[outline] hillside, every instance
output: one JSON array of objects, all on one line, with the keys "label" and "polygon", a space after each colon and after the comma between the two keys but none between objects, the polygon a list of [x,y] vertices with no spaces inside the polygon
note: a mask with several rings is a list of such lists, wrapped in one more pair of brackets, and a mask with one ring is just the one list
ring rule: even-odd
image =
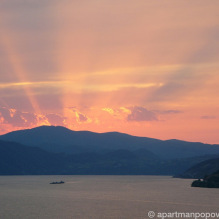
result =
[{"label": "hillside", "polygon": [[41,174],[39,175],[48,174],[59,174],[63,173],[63,161],[65,161],[65,157],[63,155],[50,153],[43,150],[39,148],[25,146],[17,143],[11,142],[0,141],[0,175],[34,175]]},{"label": "hillside", "polygon": [[206,160],[191,167],[183,173],[177,176],[177,177],[186,178],[202,179],[206,176],[211,174],[219,170],[219,158],[213,158],[215,159]]},{"label": "hillside", "polygon": [[125,150],[118,150],[104,154],[90,153],[85,153],[74,155],[57,154],[45,151],[39,148],[25,146],[18,143],[2,141],[0,141],[0,175],[49,175],[51,174],[56,175],[71,174],[69,175],[78,174],[148,174],[170,174],[168,168],[163,168],[162,163],[156,156],[151,153],[148,154],[147,151],[140,151],[132,152]]},{"label": "hillside", "polygon": [[0,175],[61,175],[65,174],[69,175],[90,174],[96,175],[100,174],[109,175],[174,175],[184,171],[192,165],[207,157],[187,158],[170,160],[162,159],[147,150],[141,149],[132,151],[121,149],[103,153],[89,152],[85,153],[68,155],[61,153],[56,153],[48,152],[36,147],[29,147],[13,142],[0,141]]},{"label": "hillside", "polygon": [[219,154],[219,145],[213,145],[175,140],[171,140],[163,141],[155,139],[143,137],[138,137],[116,132],[102,133],[96,133],[85,131],[73,131],[63,127],[57,126],[42,126],[36,128],[18,131],[16,131],[0,136],[0,140],[12,141],[29,146],[35,147],[39,147],[50,152],[63,152],[68,154],[83,153],[106,153],[111,151],[123,149],[126,150],[133,151],[141,149],[147,150],[160,157],[166,159],[172,159],[185,158],[215,154]]}]

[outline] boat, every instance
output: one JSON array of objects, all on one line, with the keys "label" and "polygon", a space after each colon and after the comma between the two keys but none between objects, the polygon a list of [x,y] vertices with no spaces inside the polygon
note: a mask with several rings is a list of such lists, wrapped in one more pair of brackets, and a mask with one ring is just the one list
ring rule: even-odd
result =
[{"label": "boat", "polygon": [[64,184],[66,182],[62,181],[58,181],[60,182],[52,182],[49,184]]}]

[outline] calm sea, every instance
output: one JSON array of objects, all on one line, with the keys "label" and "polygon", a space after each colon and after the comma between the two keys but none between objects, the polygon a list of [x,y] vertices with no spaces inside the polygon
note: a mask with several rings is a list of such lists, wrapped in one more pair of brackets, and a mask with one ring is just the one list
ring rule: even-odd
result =
[{"label": "calm sea", "polygon": [[[63,219],[134,219],[141,219],[148,218],[148,211],[154,211],[155,213],[164,212],[219,212],[219,189],[193,188],[190,187],[192,180],[184,179],[176,179],[165,176],[0,176],[0,219],[42,219],[46,218]],[[64,180],[66,184],[54,185],[49,184],[50,182]]]}]

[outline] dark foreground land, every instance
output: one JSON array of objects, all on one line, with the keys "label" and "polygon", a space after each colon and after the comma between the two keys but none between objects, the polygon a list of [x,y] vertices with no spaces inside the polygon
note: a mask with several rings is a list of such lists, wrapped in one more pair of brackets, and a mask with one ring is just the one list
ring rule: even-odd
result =
[{"label": "dark foreground land", "polygon": [[192,187],[198,187],[213,188],[219,188],[219,171],[216,172],[208,176],[204,177],[204,179],[203,180],[199,179],[194,181],[193,180]]}]

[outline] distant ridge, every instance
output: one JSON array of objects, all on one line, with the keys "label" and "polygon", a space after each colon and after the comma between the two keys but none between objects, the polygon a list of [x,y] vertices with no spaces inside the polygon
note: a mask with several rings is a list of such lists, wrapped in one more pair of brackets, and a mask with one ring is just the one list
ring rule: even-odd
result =
[{"label": "distant ridge", "polygon": [[97,153],[103,153],[122,149],[132,151],[143,149],[161,158],[168,159],[188,158],[198,156],[212,155],[219,154],[219,145],[213,145],[194,142],[189,142],[177,140],[168,140],[164,141],[156,139],[144,137],[138,137],[118,132],[98,133],[87,131],[73,131],[61,126],[41,126],[35,128],[10,132],[10,133],[0,136],[1,140],[16,142],[27,146],[38,147],[51,152],[61,152],[69,154],[94,152]]}]

